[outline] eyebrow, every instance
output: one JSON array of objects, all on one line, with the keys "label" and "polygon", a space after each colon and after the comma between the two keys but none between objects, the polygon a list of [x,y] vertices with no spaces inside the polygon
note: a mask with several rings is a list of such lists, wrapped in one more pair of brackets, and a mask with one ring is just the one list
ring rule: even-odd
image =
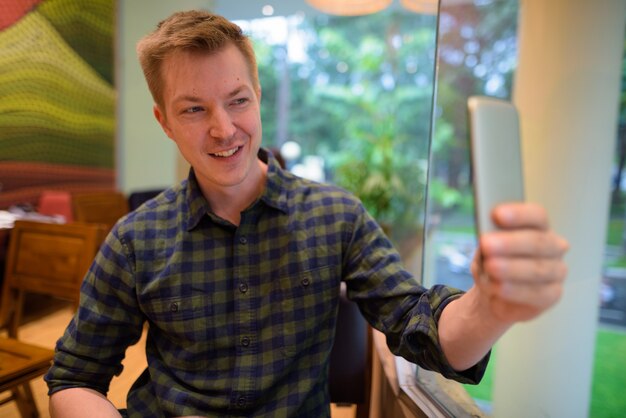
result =
[{"label": "eyebrow", "polygon": [[[200,97],[192,95],[184,94],[174,99],[174,103],[182,102],[186,102],[199,103],[203,101]],[[231,98],[239,94],[245,90],[250,90],[246,85],[240,85],[233,90],[227,94],[227,98]]]},{"label": "eyebrow", "polygon": [[201,102],[201,99],[199,97],[190,95],[183,95],[174,99],[174,101],[175,103],[187,101],[190,102],[197,103]]},{"label": "eyebrow", "polygon": [[229,93],[228,97],[231,98],[239,94],[244,90],[248,89],[248,87],[244,85],[241,85],[235,89],[230,93]]}]

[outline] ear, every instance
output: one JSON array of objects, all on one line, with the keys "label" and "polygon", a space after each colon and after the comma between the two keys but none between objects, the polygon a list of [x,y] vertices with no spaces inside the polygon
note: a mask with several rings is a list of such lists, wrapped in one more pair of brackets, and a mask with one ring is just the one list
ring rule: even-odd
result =
[{"label": "ear", "polygon": [[174,140],[172,132],[168,125],[166,117],[164,112],[162,112],[159,106],[160,105],[154,104],[153,109],[153,113],[156,119],[161,126],[163,130],[170,139]]},{"label": "ear", "polygon": [[257,85],[256,91],[257,97],[259,104],[261,103],[262,91],[262,89],[260,85],[258,87]]}]

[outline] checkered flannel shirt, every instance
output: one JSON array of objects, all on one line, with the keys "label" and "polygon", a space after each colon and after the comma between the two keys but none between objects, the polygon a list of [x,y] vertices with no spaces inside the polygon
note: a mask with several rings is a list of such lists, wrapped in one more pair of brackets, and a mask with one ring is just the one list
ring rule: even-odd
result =
[{"label": "checkered flannel shirt", "polygon": [[330,416],[327,384],[329,355],[333,343],[341,280],[347,282],[348,296],[357,303],[369,323],[386,334],[391,351],[416,363],[462,382],[476,382],[482,377],[487,359],[468,371],[456,373],[443,358],[437,336],[437,320],[444,306],[461,292],[440,285],[426,291],[401,265],[399,257],[384,234],[355,197],[335,187],[306,181],[280,169],[273,156],[262,149],[258,156],[269,163],[267,183],[263,195],[241,215],[240,226],[235,226],[212,213],[191,170],[188,180],[167,191],[122,219],[108,236],[84,280],[79,309],[57,345],[54,363],[46,377],[50,394],[71,387],[88,387],[106,395],[111,378],[121,372],[125,349],[139,340],[145,321],[149,326],[146,348],[148,367],[128,393],[127,405],[129,417],[209,416],[318,417]]}]

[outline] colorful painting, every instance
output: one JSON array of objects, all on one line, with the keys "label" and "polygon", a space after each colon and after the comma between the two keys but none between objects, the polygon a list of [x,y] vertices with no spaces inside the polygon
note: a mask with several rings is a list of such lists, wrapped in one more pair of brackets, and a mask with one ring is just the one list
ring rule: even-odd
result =
[{"label": "colorful painting", "polygon": [[113,54],[114,0],[1,0],[0,5],[0,210],[21,202],[35,205],[42,190],[62,190],[73,192],[112,189],[115,183],[114,145],[115,129],[115,95]]}]

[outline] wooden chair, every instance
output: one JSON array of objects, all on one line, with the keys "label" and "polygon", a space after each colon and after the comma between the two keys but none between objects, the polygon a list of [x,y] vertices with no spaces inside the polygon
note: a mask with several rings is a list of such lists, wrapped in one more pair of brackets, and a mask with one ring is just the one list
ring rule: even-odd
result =
[{"label": "wooden chair", "polygon": [[22,321],[23,306],[26,293],[37,293],[66,299],[78,304],[80,287],[85,273],[88,269],[103,238],[104,230],[101,225],[76,223],[68,224],[51,224],[29,221],[17,221],[10,235],[0,309],[0,324],[8,329],[8,338],[4,337],[0,338],[0,392],[10,391],[12,395],[0,401],[0,405],[15,400],[22,417],[39,417],[38,411],[30,388],[29,381],[44,374],[48,370],[54,354],[53,350],[25,343],[18,339],[18,329]]},{"label": "wooden chair", "polygon": [[104,224],[107,228],[107,232],[111,229],[117,220],[129,212],[128,200],[124,194],[118,191],[98,191],[100,192],[78,193],[72,195],[72,203],[74,220],[79,222],[96,223]]},{"label": "wooden chair", "polygon": [[14,338],[0,338],[0,394],[10,390],[11,394],[0,401],[0,406],[14,400],[17,404],[18,410],[22,418],[35,418],[39,415],[29,382],[33,379],[45,374],[50,367],[54,354],[53,350],[24,343]]}]

